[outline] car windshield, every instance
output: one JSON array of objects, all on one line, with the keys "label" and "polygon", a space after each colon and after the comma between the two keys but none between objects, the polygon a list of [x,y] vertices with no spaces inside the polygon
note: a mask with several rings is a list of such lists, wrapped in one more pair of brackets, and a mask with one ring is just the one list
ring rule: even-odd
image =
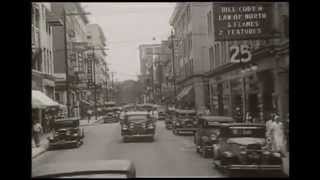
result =
[{"label": "car windshield", "polygon": [[56,121],[55,123],[55,127],[56,129],[65,128],[70,128],[77,127],[77,122],[75,121]]},{"label": "car windshield", "polygon": [[265,136],[265,128],[257,127],[230,127],[229,130],[229,137],[249,137],[264,138]]},{"label": "car windshield", "polygon": [[148,117],[145,115],[137,115],[133,116],[128,116],[127,120],[128,118],[128,121],[135,121],[148,120]]}]

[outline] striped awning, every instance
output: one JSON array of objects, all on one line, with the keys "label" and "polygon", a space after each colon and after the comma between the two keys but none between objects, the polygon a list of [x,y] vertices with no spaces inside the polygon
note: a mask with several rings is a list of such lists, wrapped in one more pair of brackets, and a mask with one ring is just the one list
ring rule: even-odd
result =
[{"label": "striped awning", "polygon": [[44,108],[56,106],[61,107],[61,105],[53,100],[45,94],[40,91],[34,90],[32,90],[32,108],[35,108],[44,109]]}]

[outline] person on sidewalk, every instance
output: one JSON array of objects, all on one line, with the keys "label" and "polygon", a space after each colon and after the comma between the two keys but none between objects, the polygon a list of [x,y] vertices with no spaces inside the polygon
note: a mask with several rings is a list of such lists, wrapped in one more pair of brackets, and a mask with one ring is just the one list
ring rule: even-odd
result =
[{"label": "person on sidewalk", "polygon": [[40,121],[35,121],[33,125],[33,134],[34,140],[36,147],[39,147],[40,145],[40,136],[42,132],[42,127],[40,123],[38,122]]},{"label": "person on sidewalk", "polygon": [[272,134],[272,150],[278,152],[279,152],[284,156],[285,156],[284,147],[284,139],[283,124],[280,120],[280,116],[276,114],[274,117],[275,120],[274,121],[272,124],[271,132]]}]

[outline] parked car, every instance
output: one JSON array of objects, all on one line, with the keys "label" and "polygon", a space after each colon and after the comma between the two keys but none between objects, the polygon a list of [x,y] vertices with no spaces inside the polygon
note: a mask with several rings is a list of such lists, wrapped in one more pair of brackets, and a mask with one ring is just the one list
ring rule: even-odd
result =
[{"label": "parked car", "polygon": [[233,118],[232,117],[220,116],[200,116],[198,120],[197,127],[198,125],[197,130],[194,137],[194,141],[196,146],[196,152],[201,154],[204,158],[211,157],[212,157],[213,153],[213,144],[214,144],[218,143],[217,138],[220,132],[220,128],[222,124],[234,122]]},{"label": "parked car", "polygon": [[54,127],[53,136],[48,137],[49,143],[49,149],[51,149],[55,147],[70,145],[75,147],[79,147],[83,143],[82,139],[84,138],[84,129],[79,127],[80,123],[79,124],[80,119],[78,118],[65,118],[61,119],[58,119],[54,122],[53,129]]},{"label": "parked car", "polygon": [[122,121],[121,128],[121,134],[123,138],[123,141],[126,142],[128,138],[140,137],[144,137],[148,138],[153,141],[155,133],[156,125],[149,113],[145,111],[136,111],[134,112],[129,112],[125,113],[123,123]]},{"label": "parked car", "polygon": [[181,131],[182,132],[190,132],[194,133],[196,130],[197,120],[196,111],[194,110],[190,110],[176,109],[174,119],[173,128],[173,132],[175,135],[179,135]]},{"label": "parked car", "polygon": [[175,109],[173,108],[168,108],[168,110],[165,117],[165,125],[166,129],[172,129],[173,123],[173,119],[175,115]]},{"label": "parked car", "polygon": [[32,177],[35,178],[115,178],[113,179],[122,178],[136,178],[136,171],[133,162],[126,160],[99,160],[97,161],[91,161],[83,163],[75,162],[70,162],[50,163],[39,166],[32,168]]},{"label": "parked car", "polygon": [[238,172],[243,170],[266,171],[282,171],[282,161],[280,153],[271,151],[266,148],[266,142],[265,133],[266,129],[265,124],[247,123],[232,123],[223,125],[220,129],[220,133],[218,137],[218,143],[213,145],[214,151],[213,161],[215,166],[230,173]]}]

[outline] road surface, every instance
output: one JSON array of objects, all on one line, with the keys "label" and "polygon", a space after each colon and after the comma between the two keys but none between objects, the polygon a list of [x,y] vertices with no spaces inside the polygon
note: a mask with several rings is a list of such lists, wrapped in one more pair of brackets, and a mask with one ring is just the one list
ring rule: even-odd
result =
[{"label": "road surface", "polygon": [[32,160],[32,167],[40,166],[44,163],[77,161],[80,163],[85,163],[91,160],[125,159],[130,159],[135,165],[137,174],[137,177],[192,177],[224,177],[221,173],[215,169],[212,168],[212,159],[205,159],[195,152],[195,147],[193,143],[193,136],[176,136],[172,134],[172,131],[166,130],[163,121],[159,121],[157,124],[155,140],[154,142],[147,142],[143,141],[123,143],[120,133],[120,126],[118,123],[108,124],[97,124],[90,126],[85,126],[85,136],[83,145],[79,148],[71,149],[62,149],[49,151],[38,157]]}]

